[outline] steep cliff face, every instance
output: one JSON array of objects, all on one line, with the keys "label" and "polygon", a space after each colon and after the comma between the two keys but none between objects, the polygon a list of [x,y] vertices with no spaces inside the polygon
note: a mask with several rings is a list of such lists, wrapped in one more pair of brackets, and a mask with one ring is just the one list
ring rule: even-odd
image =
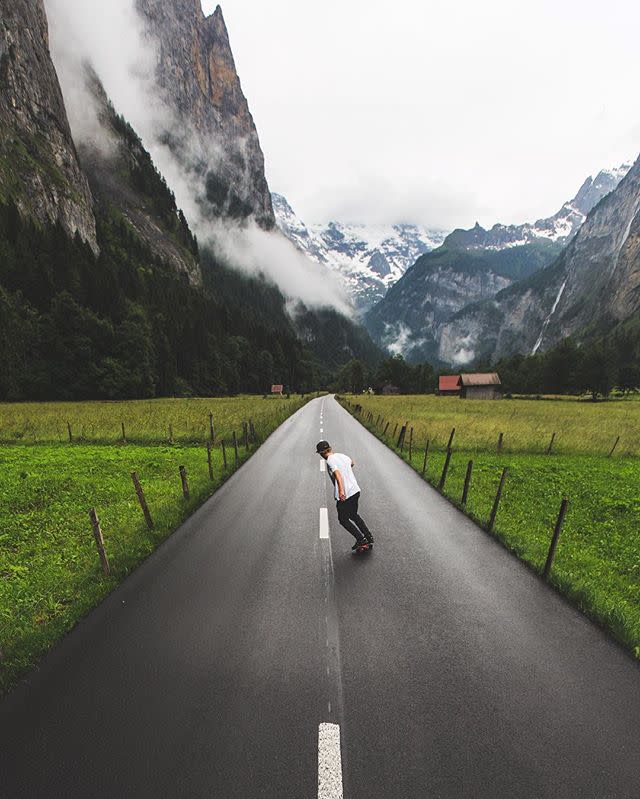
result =
[{"label": "steep cliff face", "polygon": [[165,139],[185,168],[202,182],[200,201],[205,215],[242,220],[253,217],[263,229],[272,229],[275,223],[270,194],[264,172],[264,159],[254,122],[240,84],[221,8],[217,7],[213,15],[205,17],[199,0],[136,0],[138,10],[143,18],[147,34],[156,47],[158,55],[156,77],[162,97],[173,118],[167,126]]},{"label": "steep cliff face", "polygon": [[21,213],[41,223],[59,223],[72,235],[77,234],[97,252],[95,220],[93,215],[91,191],[79,165],[56,72],[49,53],[48,30],[43,0],[2,0],[0,6],[0,200],[12,200]]},{"label": "steep cliff face", "polygon": [[156,169],[150,156],[136,133],[126,121],[118,115],[110,102],[98,77],[90,68],[85,69],[85,80],[88,91],[94,100],[101,131],[100,141],[88,140],[80,142],[78,149],[81,165],[88,176],[93,194],[97,202],[96,213],[106,212],[118,214],[142,242],[148,246],[153,255],[168,264],[178,273],[185,275],[191,284],[198,285],[202,282],[197,245],[184,216],[177,208],[172,192]]},{"label": "steep cliff face", "polygon": [[442,328],[439,353],[443,360],[453,362],[482,355],[497,358],[517,352],[528,354],[547,349],[569,335],[584,337],[592,333],[603,332],[640,311],[640,158],[615,190],[602,199],[591,211],[578,233],[554,263],[529,279],[516,284],[497,294],[494,300],[465,309],[449,320]]}]

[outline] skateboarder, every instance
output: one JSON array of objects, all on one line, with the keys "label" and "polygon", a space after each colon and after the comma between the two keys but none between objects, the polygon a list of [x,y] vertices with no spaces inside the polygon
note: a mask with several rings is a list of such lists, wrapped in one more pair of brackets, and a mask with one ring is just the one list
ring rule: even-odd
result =
[{"label": "skateboarder", "polygon": [[354,464],[350,457],[343,454],[333,452],[329,443],[324,440],[319,442],[316,447],[317,453],[326,460],[330,477],[333,483],[339,522],[357,540],[351,550],[358,551],[371,547],[374,541],[373,537],[362,517],[358,513],[358,504],[360,496],[360,488],[356,480],[353,470]]}]

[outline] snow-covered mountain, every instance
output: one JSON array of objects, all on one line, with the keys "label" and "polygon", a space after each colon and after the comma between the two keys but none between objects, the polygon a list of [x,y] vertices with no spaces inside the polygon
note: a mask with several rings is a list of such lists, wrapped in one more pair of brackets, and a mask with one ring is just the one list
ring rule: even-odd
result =
[{"label": "snow-covered mountain", "polygon": [[594,177],[588,177],[584,182],[573,199],[565,202],[556,214],[550,217],[518,225],[495,224],[487,231],[477,223],[469,230],[455,229],[446,240],[448,246],[469,251],[481,250],[486,251],[497,251],[514,247],[519,247],[543,240],[564,245],[574,236],[585,220],[588,213],[602,198],[615,189],[624,176],[629,172],[632,163],[625,163],[618,167],[602,170]]},{"label": "snow-covered mountain", "polygon": [[450,318],[439,330],[439,358],[443,361],[458,364],[478,358],[502,358],[514,353],[534,354],[552,347],[568,336],[575,335],[578,339],[607,332],[618,323],[629,319],[640,311],[640,157],[614,190],[596,203],[575,237],[553,263],[530,278],[516,283],[497,294],[494,298],[468,306]]},{"label": "snow-covered mountain", "polygon": [[327,225],[315,224],[306,224],[297,216],[284,196],[273,192],[272,201],[277,225],[288,238],[303,252],[317,262],[326,265],[340,275],[355,306],[361,312],[366,311],[382,298],[386,292],[420,256],[438,247],[444,240],[446,232],[410,224],[385,225],[345,224],[331,221]]},{"label": "snow-covered mountain", "polygon": [[400,352],[409,359],[462,363],[471,359],[479,350],[478,346],[468,347],[469,333],[456,321],[464,316],[463,308],[473,309],[476,303],[488,300],[507,287],[527,279],[553,262],[580,229],[591,209],[614,189],[631,167],[629,163],[613,169],[606,169],[586,179],[572,200],[565,202],[558,212],[550,217],[518,225],[496,224],[487,231],[478,224],[467,230],[457,229],[447,236],[442,246],[420,257],[365,316],[365,325],[376,342],[391,352]]}]

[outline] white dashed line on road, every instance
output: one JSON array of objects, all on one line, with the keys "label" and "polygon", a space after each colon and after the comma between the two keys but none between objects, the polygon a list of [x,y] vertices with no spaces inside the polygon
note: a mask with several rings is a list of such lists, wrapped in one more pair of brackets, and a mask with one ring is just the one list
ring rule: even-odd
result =
[{"label": "white dashed line on road", "polygon": [[329,723],[321,723],[319,727],[318,748],[318,799],[343,799],[342,770],[341,758],[340,729],[339,724]]},{"label": "white dashed line on road", "polygon": [[319,513],[319,535],[320,539],[329,539],[329,533],[328,512],[326,507],[321,507]]}]

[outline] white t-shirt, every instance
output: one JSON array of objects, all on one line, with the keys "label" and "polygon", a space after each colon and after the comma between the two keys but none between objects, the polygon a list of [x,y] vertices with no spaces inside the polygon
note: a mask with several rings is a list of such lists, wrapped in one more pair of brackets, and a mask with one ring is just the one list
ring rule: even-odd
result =
[{"label": "white t-shirt", "polygon": [[[333,453],[326,459],[330,474],[339,469],[343,482],[346,499],[360,492],[360,488],[355,477],[351,464],[352,462],[350,457],[339,453]],[[339,498],[339,488],[337,480],[334,481],[334,496],[337,501]]]}]

